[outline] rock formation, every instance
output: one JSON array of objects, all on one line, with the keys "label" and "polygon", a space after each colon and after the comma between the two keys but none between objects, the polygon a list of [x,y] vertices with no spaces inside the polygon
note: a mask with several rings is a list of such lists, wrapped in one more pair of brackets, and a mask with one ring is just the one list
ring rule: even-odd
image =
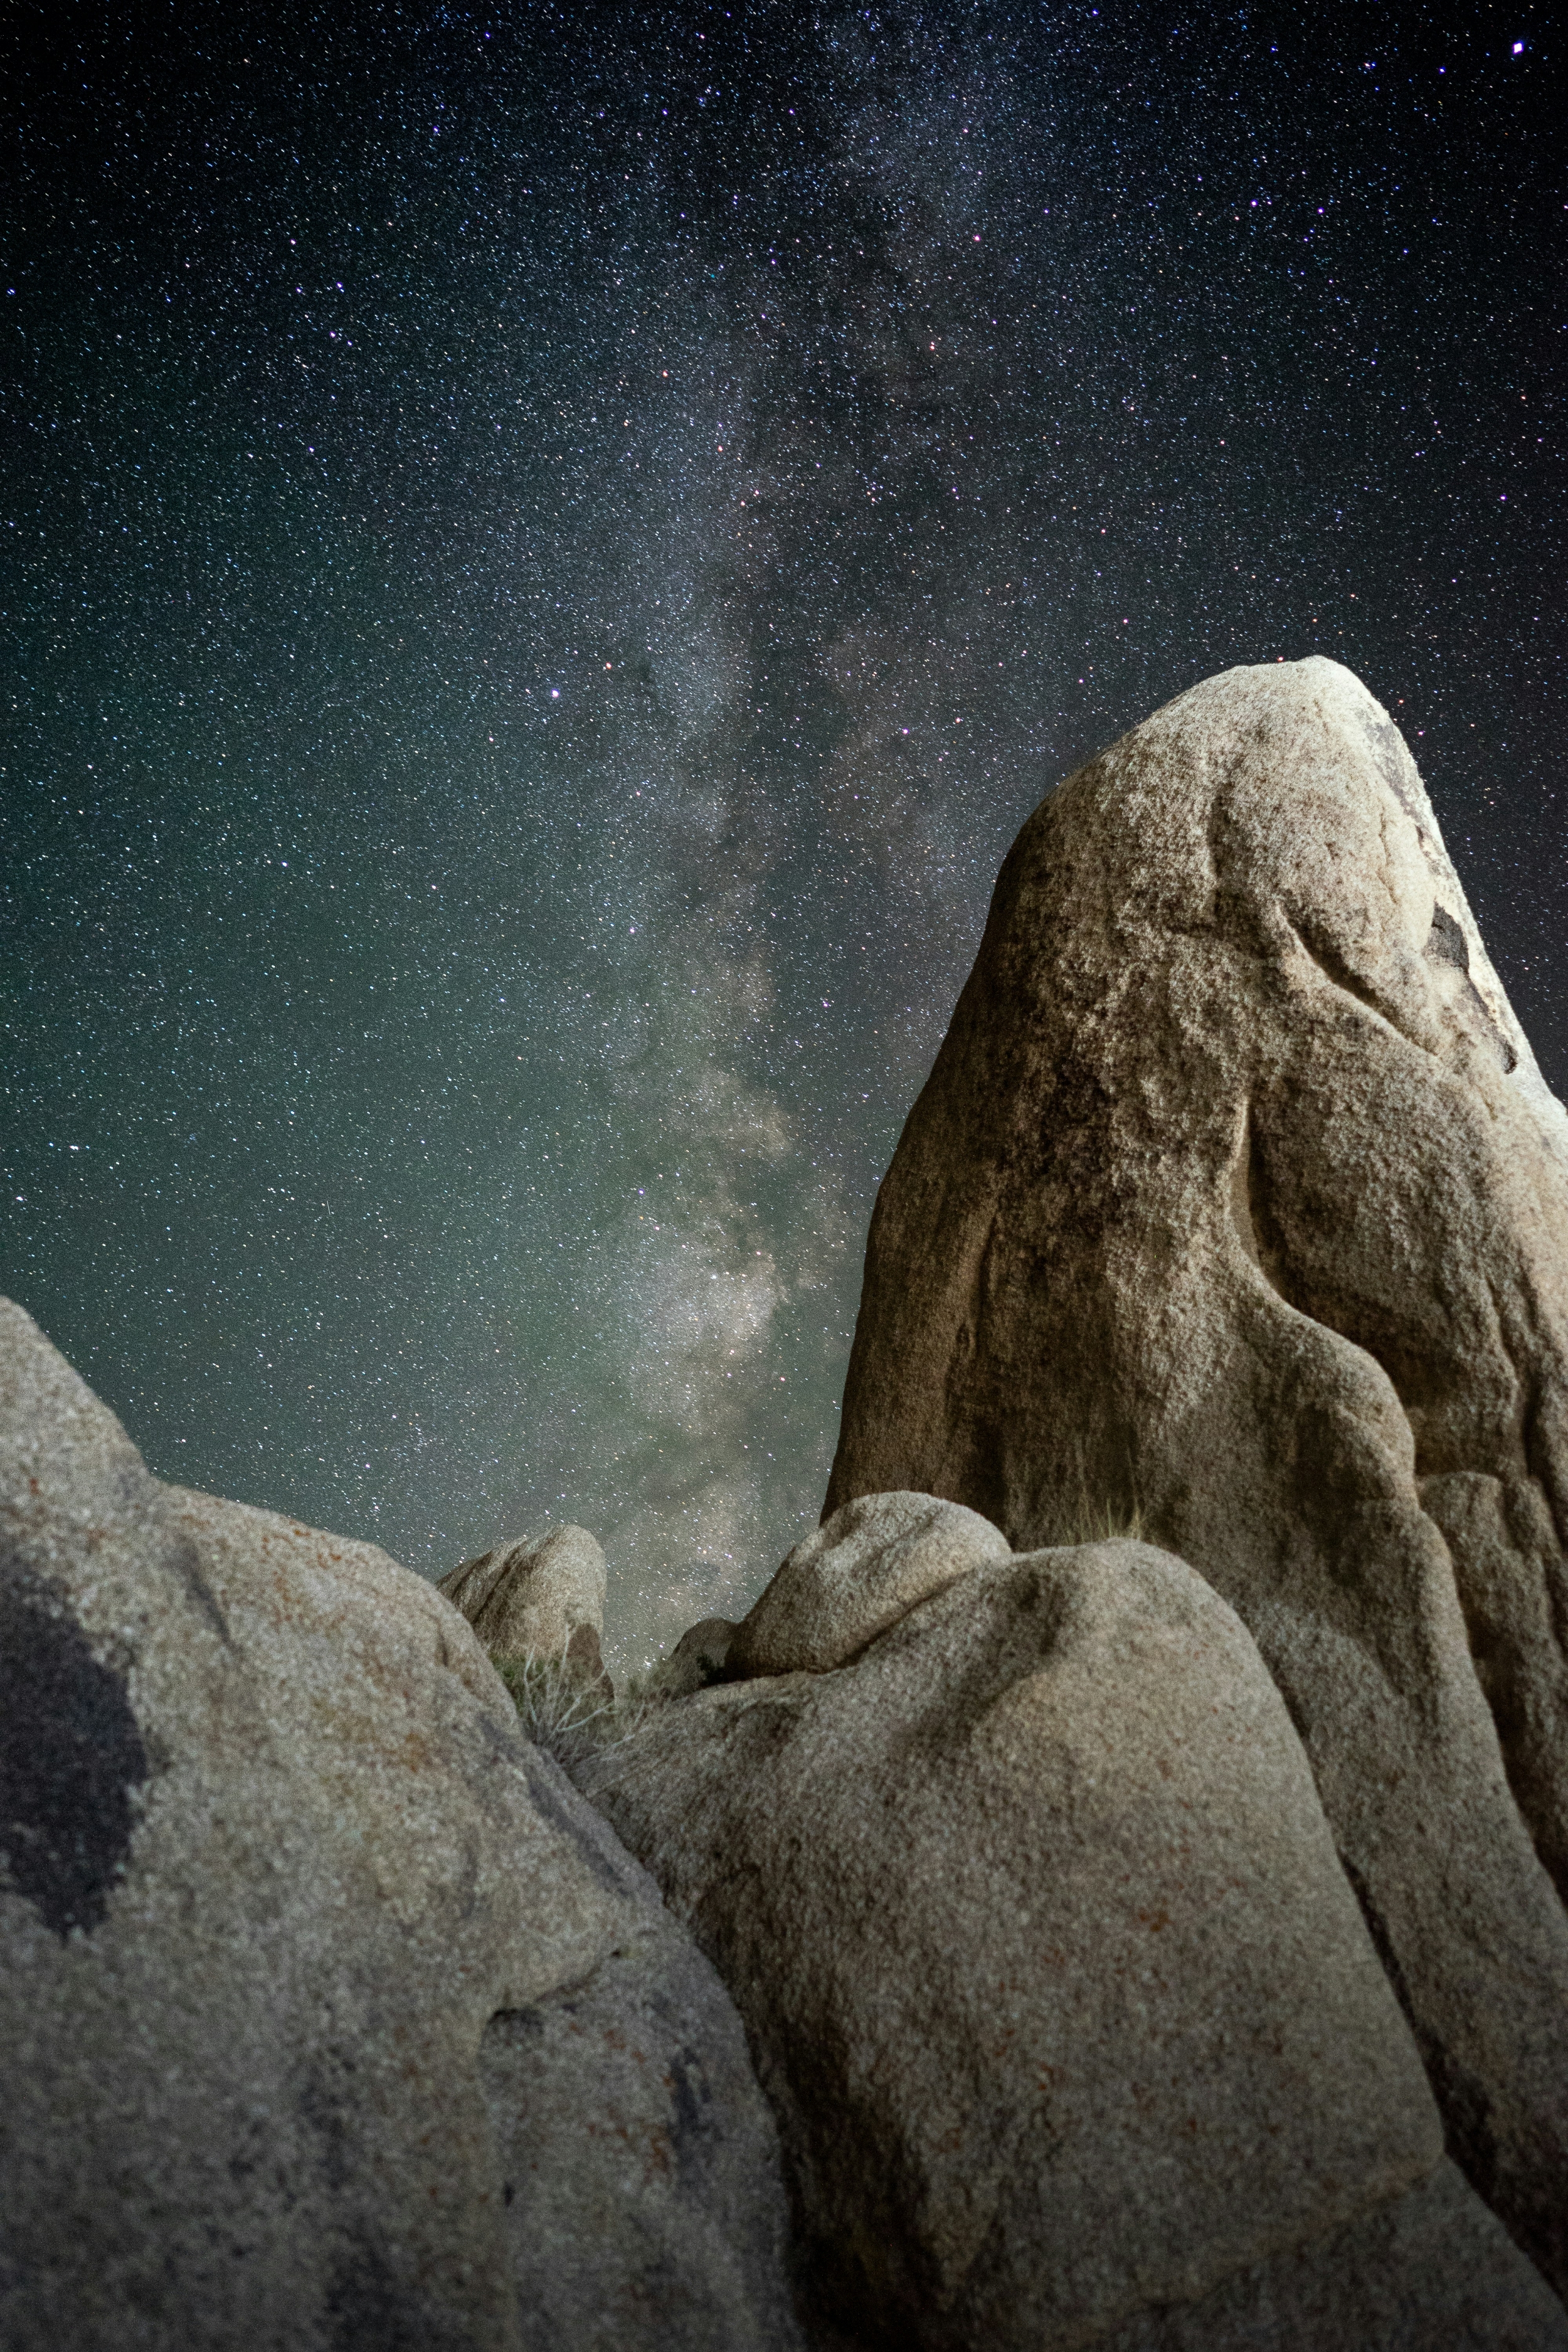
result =
[{"label": "rock formation", "polygon": [[9,2352],[601,2352],[605,2346],[781,2352],[798,2342],[782,2267],[784,2211],[774,2134],[725,1991],[646,1878],[551,1762],[521,1739],[511,1702],[462,1619],[430,1587],[372,1548],[152,1480],[117,1423],[16,1307],[0,1303],[0,2340]]},{"label": "rock formation", "polygon": [[659,2352],[731,2352],[736,2346],[800,2352],[784,2261],[784,2216],[775,2128],[757,2086],[739,2021],[710,1964],[658,1900],[657,1889],[603,1822],[556,1776],[569,1816],[625,1902],[626,1927],[592,1971],[536,2003],[492,2015],[480,2045],[479,2074],[494,2137],[525,2352],[618,2352],[626,2345]]},{"label": "rock formation", "polygon": [[700,1621],[683,1634],[671,1654],[655,1666],[649,1677],[649,1692],[656,1697],[682,1697],[727,1678],[730,1653],[737,1628],[731,1621],[716,1618]]},{"label": "rock formation", "polygon": [[1452,2168],[1418,2055],[1337,1858],[1302,1749],[1255,1646],[1233,1612],[1183,1562],[1123,1541],[1015,1557],[971,1512],[898,1494],[850,1506],[788,1560],[747,1624],[766,1627],[772,1671],[668,1704],[580,1782],[652,1871],[732,1990],[783,2132],[811,2311],[825,2345],[931,2352],[1049,2352],[1101,2341],[1139,2352],[1237,2352],[1266,2342],[1379,2352],[1568,2347],[1568,2323],[1539,2276]]},{"label": "rock formation", "polygon": [[[1485,955],[1410,757],[1384,712],[1333,663],[1233,671],[1181,698],[1072,779],[1030,821],[1005,866],[978,961],[879,1199],[828,1507],[743,1620],[694,1626],[634,1706],[616,1711],[600,1661],[605,1562],[580,1528],[500,1545],[430,1588],[373,1549],[151,1479],[117,1423],[16,1307],[0,1307],[0,2342],[14,2352],[1568,2352],[1568,1134]],[[1136,1524],[1155,1540],[1063,1541],[1087,1525]]]},{"label": "rock formation", "polygon": [[438,1587],[468,1621],[492,1659],[508,1664],[562,1661],[582,1681],[598,1680],[603,1673],[601,1650],[606,1588],[605,1554],[591,1532],[567,1524],[541,1537],[514,1539],[461,1564],[441,1579]]},{"label": "rock formation", "polygon": [[721,1681],[800,1670],[820,1672],[847,1662],[917,1604],[985,1559],[1007,1556],[1010,1549],[997,1529],[971,1510],[917,1493],[874,1496],[853,1503],[795,1548],[742,1622],[708,1619],[689,1629],[650,1679],[655,1696],[681,1697]]},{"label": "rock formation", "polygon": [[972,1510],[918,1493],[890,1493],[855,1500],[795,1548],[735,1633],[725,1659],[727,1675],[775,1675],[801,1670],[819,1673],[846,1663],[918,1604],[987,1560],[1009,1557],[1010,1548],[996,1528]]},{"label": "rock formation", "polygon": [[1249,1626],[1303,1740],[1343,1862],[1421,2046],[1457,2153],[1475,2183],[1560,2285],[1568,2281],[1568,1118],[1546,1090],[1476,929],[1411,757],[1387,715],[1342,667],[1320,660],[1228,672],[1182,696],[1064,784],[1028,823],[1003,867],[979,958],[879,1193],[827,1511],[859,1495],[911,1487],[973,1506],[1022,1549],[1048,1543],[1081,1502],[1139,1507],[1150,1535],[1190,1562]]}]

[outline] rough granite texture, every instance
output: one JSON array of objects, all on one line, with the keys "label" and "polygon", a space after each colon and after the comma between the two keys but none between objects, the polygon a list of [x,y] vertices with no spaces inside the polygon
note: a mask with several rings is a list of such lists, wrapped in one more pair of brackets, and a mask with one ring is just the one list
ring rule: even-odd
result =
[{"label": "rough granite texture", "polygon": [[669,1656],[658,1664],[648,1677],[648,1695],[662,1697],[682,1697],[726,1678],[736,1626],[731,1621],[715,1618],[701,1621],[685,1633]]},{"label": "rough granite texture", "polygon": [[[521,1739],[510,1698],[463,1620],[426,1583],[374,1550],[245,1507],[159,1486],[116,1423],[18,1307],[0,1301],[0,2344],[23,2352],[556,2352],[731,2343],[777,2352],[798,2342],[781,2269],[785,2217],[773,2126],[749,2072],[739,2021],[716,1977],[558,1769]],[[546,2167],[600,2229],[592,2299],[574,2294],[581,2266],[530,2220],[528,2165]],[[672,2336],[665,2314],[686,2306],[702,2325]],[[534,2044],[513,2021],[547,2021]]]},{"label": "rough granite texture", "polygon": [[1568,2316],[1535,2267],[1524,2259],[1452,2163],[1446,2161],[1429,2179],[1321,2241],[1236,2273],[1200,2301],[1147,2311],[1099,2340],[1100,2352],[1563,2352],[1568,2346]]},{"label": "rough granite texture", "polygon": [[1191,1562],[1246,1620],[1301,1734],[1339,1848],[1421,2047],[1466,2172],[1561,2287],[1568,2279],[1568,1117],[1547,1091],[1477,932],[1410,754],[1388,716],[1343,667],[1317,659],[1224,673],[1173,701],[1062,786],[1027,824],[1003,867],[979,958],[879,1193],[826,1517],[856,1495],[911,1487],[973,1506],[1024,1549],[1052,1541],[1082,1503],[1141,1507],[1145,1531]]},{"label": "rough granite texture", "polygon": [[817,1673],[842,1664],[924,1600],[988,1559],[1008,1557],[1010,1547],[997,1528],[971,1510],[918,1493],[889,1493],[855,1499],[794,1549],[734,1633],[725,1657],[726,1675],[771,1675],[803,1669]]},{"label": "rough granite texture", "polygon": [[[1144,2307],[1194,2301],[1239,2273],[1324,2238],[1426,2181],[1443,2158],[1442,2127],[1414,2044],[1365,1930],[1283,1705],[1239,1619],[1187,1566],[1146,1546],[1127,1541],[978,1560],[837,1670],[729,1683],[668,1704],[579,1781],[650,1870],[732,1990],[782,2130],[811,2306],[837,2342],[951,2351],[1036,2352],[1092,2341]],[[908,1497],[887,1498],[892,1548],[908,1534]],[[833,1645],[822,1612],[804,1622],[812,1651]],[[874,1582],[862,1517],[845,1536]],[[1530,2266],[1503,2242],[1502,2265],[1518,2282]]]},{"label": "rough granite texture", "polygon": [[568,1523],[541,1537],[520,1538],[499,1546],[446,1573],[437,1587],[471,1623],[490,1658],[508,1662],[567,1660],[586,1679],[602,1673],[601,1647],[606,1591],[606,1564],[601,1546],[588,1530]]},{"label": "rough granite texture", "polygon": [[710,1964],[663,1906],[655,1885],[549,1759],[539,1759],[628,1906],[629,1929],[587,1977],[489,2019],[479,2051],[479,2073],[497,2147],[526,2352],[617,2352],[627,2344],[653,2352],[730,2352],[736,2345],[796,2347],[800,2342],[785,2313],[784,2206],[776,2132],[758,2089],[739,2021]]}]

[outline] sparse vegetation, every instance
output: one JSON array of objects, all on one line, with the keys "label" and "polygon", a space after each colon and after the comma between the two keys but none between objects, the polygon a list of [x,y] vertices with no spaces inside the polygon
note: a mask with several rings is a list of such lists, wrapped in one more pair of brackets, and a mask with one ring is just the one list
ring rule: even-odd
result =
[{"label": "sparse vegetation", "polygon": [[1085,1496],[1052,1540],[1058,1546],[1073,1546],[1120,1539],[1148,1541],[1140,1505],[1134,1502],[1129,1509],[1110,1505],[1091,1506]]},{"label": "sparse vegetation", "polygon": [[569,1774],[616,1748],[640,1728],[658,1699],[647,1690],[647,1677],[634,1677],[619,1698],[613,1695],[607,1680],[584,1678],[564,1657],[530,1654],[522,1658],[494,1661],[517,1708],[521,1727],[528,1739],[553,1756]]},{"label": "sparse vegetation", "polygon": [[1137,1541],[1152,1540],[1145,1528],[1134,1466],[1129,1459],[1122,1494],[1131,1493],[1131,1502],[1108,1500],[1098,1478],[1092,1484],[1082,1447],[1078,1449],[1077,1496],[1060,1495],[1060,1517],[1048,1541],[1055,1547],[1068,1547],[1122,1539]]}]

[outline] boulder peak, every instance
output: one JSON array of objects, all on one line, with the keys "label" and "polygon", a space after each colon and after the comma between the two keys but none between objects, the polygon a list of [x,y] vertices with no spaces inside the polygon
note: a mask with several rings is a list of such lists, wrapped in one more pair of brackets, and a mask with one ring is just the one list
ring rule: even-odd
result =
[{"label": "boulder peak", "polygon": [[1413,760],[1391,717],[1340,664],[1317,659],[1226,671],[1182,695],[1070,778],[1029,820],[1003,866],[978,959],[877,1200],[826,1517],[858,1496],[919,1488],[981,1512],[1022,1552],[1058,1539],[1086,1489],[1193,1564],[1247,1623],[1303,1737],[1338,1843],[1426,2049],[1457,2149],[1518,2237],[1568,2281],[1568,1118],[1549,1093],[1485,949]]},{"label": "boulder peak", "polygon": [[491,1658],[510,1664],[531,1660],[564,1663],[578,1678],[587,1682],[600,1677],[607,1567],[601,1546],[587,1529],[569,1523],[541,1535],[507,1540],[446,1573],[437,1586],[471,1624]]}]

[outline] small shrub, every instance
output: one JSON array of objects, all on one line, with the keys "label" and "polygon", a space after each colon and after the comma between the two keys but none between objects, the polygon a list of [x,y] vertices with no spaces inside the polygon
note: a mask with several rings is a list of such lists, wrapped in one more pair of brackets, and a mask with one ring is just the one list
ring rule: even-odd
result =
[{"label": "small shrub", "polygon": [[516,1706],[521,1728],[530,1740],[553,1756],[569,1776],[618,1747],[640,1728],[656,1700],[642,1685],[646,1678],[636,1677],[620,1698],[614,1697],[607,1679],[584,1679],[563,1657],[531,1654],[522,1658],[493,1661]]}]

